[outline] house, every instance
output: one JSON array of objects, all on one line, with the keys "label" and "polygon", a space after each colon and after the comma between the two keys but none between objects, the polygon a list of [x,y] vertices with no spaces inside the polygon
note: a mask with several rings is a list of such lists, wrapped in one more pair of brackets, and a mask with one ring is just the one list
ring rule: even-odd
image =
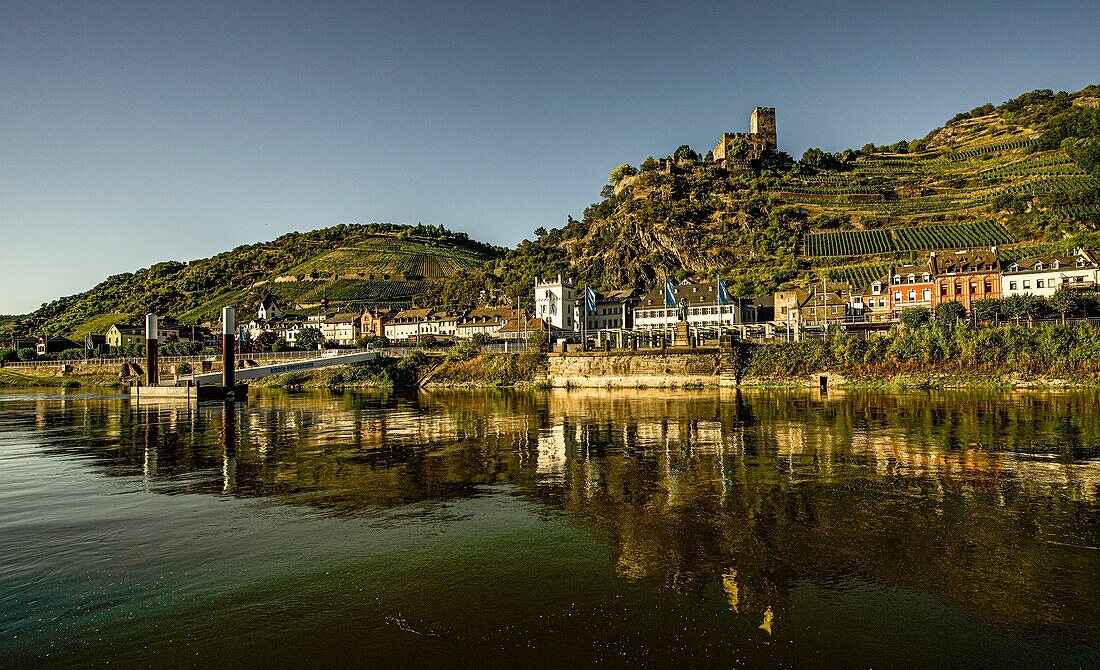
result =
[{"label": "house", "polygon": [[[634,310],[643,292],[639,289],[618,289],[606,292],[595,291],[595,313],[586,315],[584,325],[589,333],[605,330],[632,329],[633,325]],[[576,307],[577,315],[574,322],[580,323],[580,311],[585,309],[583,291],[578,298],[579,303]]]},{"label": "house", "polygon": [[116,324],[112,324],[107,330],[105,334],[105,340],[108,347],[120,347],[135,343],[144,343],[145,339],[144,329],[134,326]]},{"label": "house", "polygon": [[810,290],[807,298],[799,308],[802,325],[813,327],[854,322],[852,289],[848,282],[832,282],[824,281]]},{"label": "house", "polygon": [[353,313],[338,313],[327,318],[319,326],[326,342],[342,346],[353,346],[360,337],[360,315]]},{"label": "house", "polygon": [[866,286],[852,289],[852,311],[857,320],[866,323],[890,323],[894,317],[890,284],[892,273],[874,280]]},{"label": "house", "polygon": [[633,326],[635,330],[658,331],[674,328],[678,320],[679,304],[685,304],[687,312],[687,322],[690,326],[705,328],[715,328],[743,323],[743,315],[738,306],[741,299],[732,298],[730,304],[720,305],[718,299],[717,282],[693,283],[685,280],[674,287],[674,296],[678,307],[666,307],[665,288],[662,284],[639,297],[634,312]]},{"label": "house", "polygon": [[53,354],[72,349],[84,349],[83,345],[75,342],[66,338],[56,337],[47,337],[36,342],[35,349],[37,356],[43,356],[49,354]]},{"label": "house", "polygon": [[556,281],[535,279],[534,295],[535,301],[535,316],[542,319],[552,326],[562,331],[572,332],[576,330],[575,311],[575,286],[571,280],[558,275]]},{"label": "house", "polygon": [[1011,262],[1002,270],[1001,285],[1001,295],[1005,297],[1026,294],[1048,297],[1052,295],[1062,286],[1074,288],[1093,288],[1097,285],[1098,262],[1091,252],[1078,248],[1071,256],[1050,256],[1022,258]]},{"label": "house", "polygon": [[411,308],[398,312],[391,320],[384,324],[384,333],[387,338],[394,341],[417,340],[420,336],[428,334],[438,335],[439,323],[431,318],[434,312],[433,308]]},{"label": "house", "polygon": [[784,324],[789,327],[801,324],[801,307],[808,300],[810,293],[803,289],[785,289],[773,294],[774,321],[778,324]]},{"label": "house", "polygon": [[948,302],[959,302],[969,311],[973,302],[983,298],[995,298],[1000,296],[1001,280],[1001,272],[997,246],[993,246],[987,250],[966,250],[946,251],[931,254],[930,261],[935,282],[931,307]]},{"label": "house", "polygon": [[895,317],[903,309],[914,307],[932,308],[936,284],[934,280],[936,252],[931,252],[928,258],[923,263],[904,264],[892,267],[888,273],[889,285],[889,299],[890,308]]},{"label": "house", "polygon": [[364,310],[360,317],[360,330],[363,336],[385,336],[385,325],[394,317],[394,310],[382,308],[372,310],[368,308]]},{"label": "house", "polygon": [[521,318],[510,319],[497,331],[496,336],[500,339],[508,341],[525,341],[533,334],[542,332],[547,334],[548,342],[553,342],[554,337],[561,337],[567,332],[550,324],[540,317],[532,317],[525,320]]},{"label": "house", "polygon": [[457,324],[454,335],[460,338],[471,338],[479,333],[493,338],[509,319],[527,318],[525,314],[519,309],[493,307],[495,308],[479,308],[471,310],[465,314]]},{"label": "house", "polygon": [[281,318],[285,315],[277,306],[272,297],[268,294],[262,301],[258,309],[257,315],[257,319],[261,321],[270,321]]}]

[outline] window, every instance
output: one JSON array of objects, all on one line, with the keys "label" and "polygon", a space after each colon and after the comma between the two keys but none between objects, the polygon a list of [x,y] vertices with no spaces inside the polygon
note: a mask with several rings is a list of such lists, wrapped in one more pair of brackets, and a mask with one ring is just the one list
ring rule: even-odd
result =
[{"label": "window", "polygon": [[872,291],[874,295],[879,295],[881,292],[881,288],[880,284],[876,283],[872,285]]},{"label": "window", "polygon": [[838,312],[838,306],[833,306],[832,309],[833,314],[836,315]]},{"label": "window", "polygon": [[925,301],[930,301],[931,297],[931,289],[924,289],[922,293],[922,299]]},{"label": "window", "polygon": [[1059,261],[1056,260],[1052,262],[1051,267],[1051,268],[1055,270],[1059,269],[1060,265]]},{"label": "window", "polygon": [[1044,288],[1044,280],[1042,279],[1037,279],[1036,282],[1036,288]]},{"label": "window", "polygon": [[1031,288],[1031,284],[1030,280],[1024,280],[1023,283],[1023,289],[1029,289]]},{"label": "window", "polygon": [[924,273],[922,276],[922,280],[925,284],[926,283],[930,281],[930,277],[929,273]]},{"label": "window", "polygon": [[977,283],[970,283],[969,286],[969,293],[973,295],[973,294],[977,294],[978,290],[977,292],[978,287]]},{"label": "window", "polygon": [[909,275],[908,276],[908,283],[911,284],[915,283],[915,275],[911,274]]},{"label": "window", "polygon": [[901,302],[902,298],[902,294],[901,291],[895,291],[894,294],[894,301],[897,302]]},{"label": "window", "polygon": [[916,300],[916,291],[912,289],[908,291],[908,300],[912,302]]},{"label": "window", "polygon": [[984,282],[984,292],[988,294],[993,292],[992,286],[992,282],[988,280]]},{"label": "window", "polygon": [[1079,258],[1078,258],[1076,262],[1076,266],[1079,267],[1083,267],[1085,263],[1083,259]]},{"label": "window", "polygon": [[1044,270],[1044,265],[1042,262],[1038,262],[1035,266],[1034,269],[1040,271]]},{"label": "window", "polygon": [[811,307],[810,311],[811,315],[816,316],[816,307]]},{"label": "window", "polygon": [[896,284],[900,284],[902,283],[902,279],[899,274],[894,277],[894,283]]},{"label": "window", "polygon": [[944,297],[948,295],[948,286],[945,284],[941,284],[940,287],[940,295]]},{"label": "window", "polygon": [[1011,290],[1017,290],[1017,282],[1012,280],[1009,284],[1010,291]]},{"label": "window", "polygon": [[955,295],[959,295],[963,293],[962,286],[961,282],[956,282],[954,287],[954,291]]},{"label": "window", "polygon": [[886,303],[885,298],[880,298],[879,301],[879,307],[883,307],[883,309],[886,305]]}]

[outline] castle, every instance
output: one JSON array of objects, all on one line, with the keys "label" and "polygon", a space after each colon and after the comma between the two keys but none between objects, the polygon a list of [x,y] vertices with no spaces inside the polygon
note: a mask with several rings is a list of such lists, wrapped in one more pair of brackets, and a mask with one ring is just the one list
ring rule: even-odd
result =
[{"label": "castle", "polygon": [[750,133],[724,133],[718,141],[713,151],[713,160],[731,172],[738,172],[752,169],[752,162],[761,159],[766,151],[775,151],[777,147],[777,136],[775,114],[775,109],[770,107],[757,107],[752,113],[750,121]]},{"label": "castle", "polygon": [[[777,138],[775,108],[769,107],[756,107],[750,118],[750,133],[723,133],[712,152],[710,160],[705,160],[704,164],[720,167],[733,174],[745,174],[753,172],[755,163],[763,158],[767,151],[777,151]],[[671,156],[663,159],[657,159],[657,170],[668,174],[680,167],[678,159]]]}]

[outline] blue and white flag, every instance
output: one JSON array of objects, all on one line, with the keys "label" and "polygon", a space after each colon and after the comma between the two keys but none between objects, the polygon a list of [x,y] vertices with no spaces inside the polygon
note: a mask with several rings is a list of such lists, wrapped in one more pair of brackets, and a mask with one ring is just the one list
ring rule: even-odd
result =
[{"label": "blue and white flag", "polygon": [[597,314],[597,305],[596,307],[597,299],[595,290],[590,286],[586,286],[585,293],[585,305],[586,313],[592,315]]},{"label": "blue and white flag", "polygon": [[730,295],[727,287],[723,279],[719,275],[717,278],[717,297],[719,305],[726,305],[730,304]]},{"label": "blue and white flag", "polygon": [[676,307],[677,305],[675,294],[675,284],[671,278],[666,278],[664,290],[665,304],[666,307]]}]

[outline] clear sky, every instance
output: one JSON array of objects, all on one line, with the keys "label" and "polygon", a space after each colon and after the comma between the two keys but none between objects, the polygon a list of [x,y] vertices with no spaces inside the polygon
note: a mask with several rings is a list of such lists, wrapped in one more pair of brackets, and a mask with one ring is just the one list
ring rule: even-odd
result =
[{"label": "clear sky", "polygon": [[955,113],[1037,88],[1072,90],[1100,81],[1100,2],[799,3],[781,2],[542,3],[533,10],[521,2],[93,2],[0,2],[0,313],[24,313],[51,299],[86,289],[107,276],[169,259],[188,260],[278,235],[347,222],[440,223],[489,242],[512,246],[539,226],[556,227],[594,201],[613,166],[669,153],[683,143],[705,153],[722,131],[746,131],[753,106],[776,106],[780,148],[798,157],[808,145],[833,150],[921,137]]}]

